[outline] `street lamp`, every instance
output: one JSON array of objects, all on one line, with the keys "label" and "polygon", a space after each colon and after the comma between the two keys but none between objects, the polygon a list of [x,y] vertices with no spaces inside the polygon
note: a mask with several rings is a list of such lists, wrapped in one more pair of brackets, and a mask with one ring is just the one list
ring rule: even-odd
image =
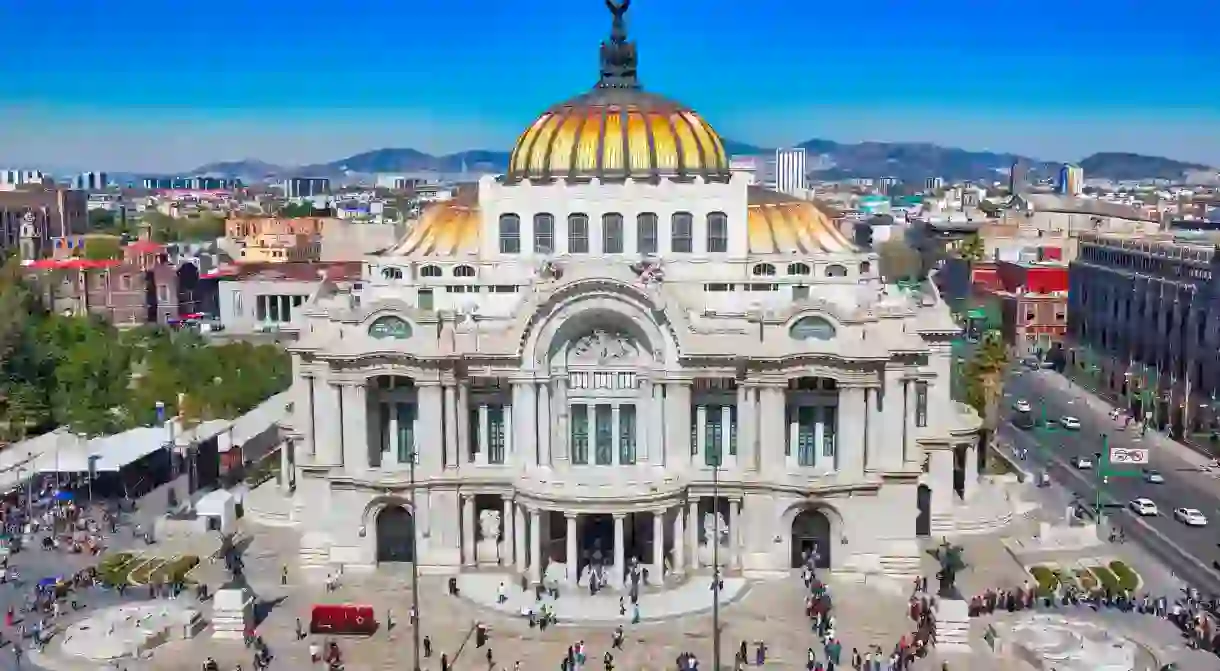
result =
[{"label": "street lamp", "polygon": [[719,619],[720,602],[720,588],[721,578],[719,562],[720,528],[718,485],[718,472],[721,460],[720,446],[718,441],[712,452],[712,467],[713,521],[714,537],[708,540],[712,543],[713,551],[713,575],[712,584],[713,606],[712,610],[713,628],[713,645],[712,670],[720,671],[720,643],[721,635]]},{"label": "street lamp", "polygon": [[[420,650],[421,642],[420,635],[421,621],[419,605],[418,573],[418,553],[417,542],[418,526],[416,500],[416,463],[418,454],[414,441],[415,436],[413,434],[409,455],[409,470],[410,500],[412,520],[411,547],[412,608],[415,621],[412,625],[414,671],[421,671],[420,660]],[[403,440],[405,431],[400,427],[399,441]]]}]

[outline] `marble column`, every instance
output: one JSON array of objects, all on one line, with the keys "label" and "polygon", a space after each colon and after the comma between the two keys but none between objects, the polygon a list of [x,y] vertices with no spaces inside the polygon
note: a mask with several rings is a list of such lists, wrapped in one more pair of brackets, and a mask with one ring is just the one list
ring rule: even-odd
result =
[{"label": "marble column", "polygon": [[513,503],[510,495],[502,495],[502,512],[501,519],[502,527],[501,538],[505,546],[509,547],[508,552],[501,552],[500,563],[504,566],[511,566],[514,560],[524,549],[516,541],[517,535],[513,525],[515,519],[513,513]]},{"label": "marble column", "polygon": [[[721,433],[719,451],[721,458],[720,463],[730,469],[736,469],[737,460],[737,456],[730,452],[730,446],[735,438],[732,417],[733,410],[731,405],[721,405],[720,408]],[[741,451],[741,445],[738,441],[736,450]]]},{"label": "marble column", "polygon": [[665,463],[664,448],[664,384],[650,382],[651,403],[642,404],[640,413],[647,426],[648,444],[647,453],[644,459],[650,462],[663,465]]},{"label": "marble column", "polygon": [[665,382],[665,405],[664,426],[665,432],[664,463],[666,467],[673,469],[688,468],[691,463],[690,429],[691,425],[691,382],[678,380]]},{"label": "marble column", "polygon": [[942,515],[949,513],[956,497],[954,486],[954,450],[950,448],[929,451],[928,485],[931,489],[932,514]]},{"label": "marble column", "polygon": [[738,384],[736,399],[737,411],[737,438],[738,464],[746,470],[758,470],[760,461],[759,456],[756,451],[757,444],[756,415],[756,405],[755,401],[756,387],[743,381]]},{"label": "marble column", "polygon": [[785,452],[787,437],[784,391],[783,387],[773,384],[765,384],[759,390],[760,400],[758,422],[760,461],[760,470],[767,475],[778,477],[787,471]]},{"label": "marble column", "polygon": [[291,472],[291,467],[290,452],[294,446],[293,440],[290,438],[282,441],[279,448],[280,452],[279,467],[279,488],[281,492],[287,492],[290,490]]},{"label": "marble column", "polygon": [[684,511],[680,506],[675,509],[674,521],[673,519],[672,547],[673,553],[672,570],[675,575],[680,575],[685,573],[685,566],[686,566],[684,549],[686,541],[686,537],[684,525]]},{"label": "marble column", "polygon": [[301,391],[297,394],[294,403],[300,403],[293,408],[300,411],[294,412],[295,430],[304,437],[304,454],[313,457],[317,457],[317,429],[315,399],[319,383],[313,375],[304,376]]},{"label": "marble column", "polygon": [[343,462],[345,472],[356,472],[368,470],[370,462],[367,419],[367,398],[365,385],[361,382],[344,385],[343,390],[344,435]]},{"label": "marble column", "polygon": [[530,511],[530,525],[529,529],[530,543],[530,554],[529,579],[534,584],[540,583],[542,579],[542,556],[541,552],[542,538],[542,530],[541,513],[539,509],[533,507]]},{"label": "marble column", "polygon": [[874,471],[879,470],[882,463],[881,453],[884,443],[884,423],[881,408],[882,396],[880,387],[871,387],[866,390],[866,408],[867,416],[865,460],[865,467],[867,471]]},{"label": "marble column", "polygon": [[864,473],[865,456],[867,400],[864,387],[840,387],[837,417],[838,426],[836,431],[838,471],[852,478],[862,477]]},{"label": "marble column", "polygon": [[386,442],[386,449],[381,452],[381,462],[383,466],[394,465],[397,461],[399,442],[399,428],[398,405],[396,401],[392,400],[387,403],[380,404],[380,406],[388,406],[387,412],[389,421],[386,430],[388,433],[388,439]]},{"label": "marble column", "polygon": [[539,442],[539,464],[543,467],[549,467],[553,464],[552,445],[552,412],[549,380],[544,380],[538,385],[537,414],[537,434]]},{"label": "marble column", "polygon": [[531,380],[514,382],[513,389],[513,401],[512,405],[514,434],[514,462],[520,465],[534,465],[540,462],[540,453],[535,426],[538,414],[535,396],[535,382]]},{"label": "marble column", "polygon": [[577,544],[577,515],[574,513],[565,513],[566,529],[566,538],[565,577],[569,584],[576,585],[578,578],[578,566],[579,560]]},{"label": "marble column", "polygon": [[729,521],[730,531],[730,567],[738,570],[742,568],[742,535],[740,525],[740,515],[742,503],[741,499],[731,499],[729,506],[730,517]]},{"label": "marble column", "polygon": [[444,465],[444,442],[442,417],[443,397],[441,386],[434,382],[417,382],[417,396],[418,400],[416,426],[418,430],[416,440],[419,468],[425,473],[439,473]]},{"label": "marble column", "polygon": [[464,461],[461,457],[461,450],[459,446],[458,431],[457,393],[455,383],[444,384],[443,390],[444,422],[444,462],[446,468],[456,468]]},{"label": "marble column", "polygon": [[787,424],[787,435],[786,439],[787,453],[784,458],[787,470],[792,471],[800,467],[800,411],[801,407],[795,401],[791,404],[785,403],[785,416]]},{"label": "marble column", "polygon": [[900,368],[886,368],[885,379],[880,434],[886,438],[878,448],[878,469],[885,471],[897,471],[902,468],[904,459],[905,421],[906,404],[903,377],[905,372]]},{"label": "marble column", "polygon": [[635,460],[637,464],[643,464],[649,462],[649,452],[652,439],[652,408],[653,384],[650,379],[645,378],[641,382],[639,393],[634,402],[635,414]]},{"label": "marble column", "polygon": [[533,542],[527,550],[526,535],[526,527],[524,511],[524,507],[520,505],[513,505],[513,522],[515,557],[515,567],[518,575],[524,575],[527,568],[527,552],[532,560]]},{"label": "marble column", "polygon": [[903,421],[903,443],[901,459],[903,464],[916,459],[917,452],[915,419],[916,401],[915,381],[909,380],[904,382],[903,391],[904,402]]},{"label": "marble column", "polygon": [[570,433],[569,429],[570,413],[567,397],[567,376],[565,372],[554,375],[552,379],[551,448],[553,463],[565,463],[570,462]]},{"label": "marble column", "polygon": [[979,471],[978,448],[977,439],[966,445],[964,458],[965,460],[964,466],[963,499],[968,501],[978,489],[980,476]]},{"label": "marble column", "polygon": [[626,569],[625,550],[625,532],[624,525],[625,515],[620,513],[611,515],[613,519],[614,549],[614,574],[617,585],[622,586]]},{"label": "marble column", "polygon": [[475,500],[473,494],[462,494],[462,560],[464,565],[472,567],[476,564],[475,514]]},{"label": "marble column", "polygon": [[455,423],[458,448],[458,464],[464,464],[471,463],[474,459],[471,442],[475,439],[470,435],[470,406],[469,402],[470,392],[470,380],[459,380],[457,384],[457,394]]},{"label": "marble column", "polygon": [[340,467],[343,463],[343,441],[342,388],[338,384],[318,384],[319,396],[318,431],[320,435],[317,445],[317,461],[321,464]]},{"label": "marble column", "polygon": [[664,551],[665,545],[664,522],[664,510],[656,510],[652,511],[653,518],[652,557],[652,562],[653,566],[650,572],[653,577],[653,584],[661,584],[664,577]]},{"label": "marble column", "polygon": [[699,499],[695,498],[688,503],[688,526],[687,530],[688,540],[687,540],[690,550],[689,565],[692,570],[696,570],[700,568],[699,546],[699,533],[701,524],[699,518]]}]

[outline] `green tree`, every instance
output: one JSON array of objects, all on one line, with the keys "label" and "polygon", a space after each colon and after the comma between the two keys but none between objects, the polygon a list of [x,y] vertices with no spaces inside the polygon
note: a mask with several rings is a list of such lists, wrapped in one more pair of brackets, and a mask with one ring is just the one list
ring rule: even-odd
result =
[{"label": "green tree", "polygon": [[295,202],[286,204],[279,209],[278,215],[282,217],[307,217],[315,215],[315,211],[311,203],[307,202]]},{"label": "green tree", "polygon": [[885,281],[891,283],[901,280],[920,279],[922,275],[922,262],[919,252],[913,248],[904,240],[898,237],[892,237],[875,247],[879,257],[880,271]]},{"label": "green tree", "polygon": [[116,218],[113,212],[105,209],[97,208],[88,210],[88,226],[91,231],[100,232],[112,232],[116,226]]},{"label": "green tree", "polygon": [[91,236],[86,239],[83,255],[85,259],[94,260],[117,260],[123,257],[122,245],[120,241],[117,237],[107,236]]},{"label": "green tree", "polygon": [[957,250],[959,257],[972,264],[980,262],[985,259],[986,253],[985,244],[981,237],[976,233],[963,240]]},{"label": "green tree", "polygon": [[965,381],[965,402],[977,411],[983,422],[984,437],[992,435],[998,426],[1000,411],[1000,403],[1003,393],[1003,379],[1009,364],[1009,353],[1002,340],[1000,332],[995,330],[986,332],[965,367],[963,373]]},{"label": "green tree", "polygon": [[205,213],[197,217],[180,221],[177,227],[179,241],[213,241],[223,236],[225,232],[225,219],[215,214]]}]

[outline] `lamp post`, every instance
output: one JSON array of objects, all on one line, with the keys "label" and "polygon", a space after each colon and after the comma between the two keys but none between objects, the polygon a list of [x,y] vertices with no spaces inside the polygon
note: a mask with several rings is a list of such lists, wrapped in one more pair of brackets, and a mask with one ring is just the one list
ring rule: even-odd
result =
[{"label": "lamp post", "polygon": [[[413,434],[409,455],[409,472],[410,500],[412,520],[411,551],[412,606],[415,622],[412,623],[413,665],[414,671],[421,671],[420,660],[420,649],[421,643],[420,634],[421,622],[418,591],[418,551],[417,542],[418,526],[416,500],[416,468],[417,452],[414,442]],[[403,440],[404,429],[400,428],[399,441]]]},{"label": "lamp post", "polygon": [[718,443],[713,451],[712,467],[713,521],[714,537],[708,540],[712,543],[713,551],[713,575],[712,584],[713,606],[712,610],[713,630],[712,670],[720,671],[720,645],[721,637],[719,617],[719,600],[721,579],[719,561],[720,529],[718,486],[718,472],[721,460],[720,447]]}]

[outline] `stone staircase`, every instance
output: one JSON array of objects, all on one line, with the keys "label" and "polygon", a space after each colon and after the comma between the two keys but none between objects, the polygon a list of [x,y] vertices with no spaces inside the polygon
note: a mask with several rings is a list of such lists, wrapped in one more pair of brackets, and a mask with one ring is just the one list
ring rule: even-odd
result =
[{"label": "stone staircase", "polygon": [[921,566],[921,558],[917,555],[892,555],[882,554],[879,559],[880,566],[884,575],[893,578],[913,578],[922,575]]},{"label": "stone staircase", "polygon": [[942,599],[938,604],[935,614],[936,618],[936,652],[945,653],[970,652],[970,623],[968,605],[965,601],[959,600]]},{"label": "stone staircase", "polygon": [[298,524],[292,518],[291,511],[292,501],[279,490],[276,481],[272,479],[260,485],[246,494],[243,501],[243,518],[253,523],[270,527],[294,527]]}]

